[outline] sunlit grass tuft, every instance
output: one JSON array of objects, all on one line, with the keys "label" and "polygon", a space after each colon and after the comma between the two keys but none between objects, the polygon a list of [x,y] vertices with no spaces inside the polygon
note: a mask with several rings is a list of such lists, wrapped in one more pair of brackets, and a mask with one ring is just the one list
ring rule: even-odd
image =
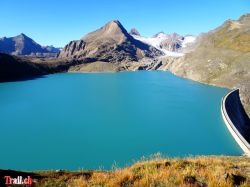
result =
[{"label": "sunlit grass tuft", "polygon": [[189,187],[187,186],[203,187],[207,186],[212,187],[226,187],[241,186],[243,187],[250,186],[250,162],[249,158],[243,157],[222,157],[211,156],[207,157],[202,157],[181,159],[159,158],[148,160],[144,159],[135,163],[131,166],[126,168],[117,168],[109,172],[103,172],[93,173],[92,177],[87,180],[81,177],[71,180],[68,184],[69,187],[74,186],[112,186],[116,187],[145,186],[171,186],[178,186]]}]

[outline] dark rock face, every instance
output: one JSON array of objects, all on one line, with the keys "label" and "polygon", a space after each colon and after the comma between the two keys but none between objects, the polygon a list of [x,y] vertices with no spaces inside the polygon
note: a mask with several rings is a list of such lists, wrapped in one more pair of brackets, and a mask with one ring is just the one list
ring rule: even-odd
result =
[{"label": "dark rock face", "polygon": [[137,29],[133,28],[132,28],[129,33],[131,35],[141,36]]},{"label": "dark rock face", "polygon": [[[70,67],[78,64],[80,62],[76,61],[70,61],[72,62],[64,61],[58,61],[55,59],[50,60],[48,59],[42,60],[37,58],[35,59],[27,57],[20,57],[9,55],[8,54],[0,53],[0,82],[16,81],[20,80],[31,79],[43,76],[43,75],[61,72],[67,72]],[[34,60],[36,61],[31,61]]]},{"label": "dark rock face", "polygon": [[126,31],[119,21],[111,21],[104,26],[97,30],[88,34],[81,39],[76,41],[72,41],[63,48],[63,50],[59,53],[58,58],[78,59],[79,60],[87,58],[96,59],[96,61],[113,62],[113,63],[117,62],[128,61],[137,61],[144,57],[153,57],[163,54],[155,48],[150,46],[135,39]]},{"label": "dark rock face", "polygon": [[0,38],[0,52],[8,54],[21,56],[26,55],[37,57],[52,57],[56,55],[59,51],[59,49],[55,48],[52,46],[46,46],[44,47],[38,44],[30,38],[25,35],[23,33],[15,37],[5,38],[7,37]]},{"label": "dark rock face", "polygon": [[81,61],[76,60],[72,60],[68,61],[67,60],[54,58],[48,59],[33,58],[27,57],[19,57],[6,54],[2,53],[0,53],[0,82],[16,81],[20,80],[31,79],[42,76],[47,74],[51,74],[61,72],[67,72],[71,67],[86,63],[94,62],[96,60],[88,58]]},{"label": "dark rock face", "polygon": [[84,50],[86,44],[87,43],[83,41],[85,40],[80,40],[76,41],[72,41],[68,44],[66,45],[62,51],[62,52],[57,56],[66,58],[70,57],[76,53],[81,50]]},{"label": "dark rock face", "polygon": [[0,82],[11,81],[23,79],[33,78],[39,76],[46,74],[46,70],[41,67],[40,66],[25,60],[22,60],[18,58],[5,54],[0,53]]}]

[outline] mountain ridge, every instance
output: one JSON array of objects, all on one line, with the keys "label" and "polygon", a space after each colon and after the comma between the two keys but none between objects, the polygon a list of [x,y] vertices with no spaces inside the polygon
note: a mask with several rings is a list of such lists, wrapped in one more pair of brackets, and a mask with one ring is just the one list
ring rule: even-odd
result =
[{"label": "mountain ridge", "polygon": [[89,33],[80,39],[81,40],[72,41],[64,47],[62,51],[59,53],[58,58],[71,58],[75,59],[88,58],[93,58],[97,61],[103,61],[107,62],[118,63],[124,61],[137,61],[144,57],[151,57],[158,56],[162,54],[160,51],[155,48],[133,38],[126,30],[118,20],[114,20],[109,22],[100,28],[94,31]]},{"label": "mountain ridge", "polygon": [[165,32],[159,32],[157,33],[151,37],[144,37],[140,35],[132,35],[135,39],[139,40],[152,46],[163,52],[166,56],[179,57],[184,55],[195,42],[197,37],[189,35],[187,36],[182,36],[176,33],[168,34],[163,33]]},{"label": "mountain ridge", "polygon": [[[250,42],[250,14],[245,14],[237,20],[231,20],[225,21],[220,27],[196,37],[193,43],[194,38],[189,38],[191,44],[193,45],[190,50],[181,55],[177,50],[179,56],[164,55],[160,50],[155,47],[137,39],[138,36],[131,36],[121,24],[118,20],[109,22],[102,27],[84,36],[81,39],[69,42],[56,57],[50,62],[47,60],[42,61],[36,60],[31,60],[31,62],[47,64],[48,68],[47,73],[51,73],[63,71],[80,71],[84,72],[103,71],[125,71],[148,70],[162,70],[169,71],[179,76],[207,84],[230,88],[241,88],[240,91],[241,100],[249,116],[250,116],[250,95],[249,90],[250,86],[249,82],[250,78]],[[175,39],[182,40],[181,45],[189,45],[181,35],[174,34],[169,38],[170,44],[166,42],[166,46],[171,46],[172,38],[174,47],[176,47]],[[170,37],[163,33],[161,33],[154,37],[165,38],[163,36]]]},{"label": "mountain ridge", "polygon": [[0,38],[0,52],[13,55],[22,56],[45,57],[54,57],[59,51],[59,49],[52,46],[42,46],[29,37],[23,33],[20,33],[22,34],[12,37],[4,37]]},{"label": "mountain ridge", "polygon": [[249,82],[250,78],[250,28],[250,14],[245,14],[237,20],[227,20],[222,25],[215,29],[200,36],[199,41],[193,50],[177,60],[173,63],[169,63],[166,58],[166,64],[161,68],[164,70],[168,70],[177,75],[182,77],[191,79],[200,82],[208,84],[232,89],[236,88],[240,88],[241,101],[249,117],[250,115],[250,92],[248,92],[250,86]]}]

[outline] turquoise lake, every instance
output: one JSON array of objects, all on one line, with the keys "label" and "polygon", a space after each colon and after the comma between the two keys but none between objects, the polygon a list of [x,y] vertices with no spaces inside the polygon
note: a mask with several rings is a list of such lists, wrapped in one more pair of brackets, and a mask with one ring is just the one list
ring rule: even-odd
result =
[{"label": "turquoise lake", "polygon": [[230,90],[205,85],[177,77],[167,72],[153,71],[142,71],[138,72],[110,73],[66,73],[50,75],[32,80],[4,83],[0,83],[0,144],[1,148],[0,161],[0,169],[32,170],[63,169],[71,170],[86,169],[110,169],[113,164],[121,167],[130,164],[144,156],[148,157],[153,154],[160,153],[164,156],[173,157],[183,157],[193,155],[241,155],[242,151],[234,140],[223,122],[220,111],[221,98]]}]

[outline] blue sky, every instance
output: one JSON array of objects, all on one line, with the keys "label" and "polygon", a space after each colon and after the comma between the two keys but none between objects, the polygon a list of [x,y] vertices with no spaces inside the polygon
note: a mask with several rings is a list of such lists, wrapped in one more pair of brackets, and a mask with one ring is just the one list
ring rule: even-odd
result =
[{"label": "blue sky", "polygon": [[196,35],[202,32],[206,32],[220,25],[227,19],[238,19],[242,14],[250,12],[250,0],[149,0],[58,0],[0,0],[0,37],[5,36],[9,37],[24,33],[32,38],[37,42],[43,45],[52,45],[62,47],[70,41],[81,38],[83,35],[100,27],[110,20],[119,20],[128,31],[135,26],[143,36],[150,36],[158,32],[163,31],[167,33],[177,32],[183,35],[190,34]]}]

